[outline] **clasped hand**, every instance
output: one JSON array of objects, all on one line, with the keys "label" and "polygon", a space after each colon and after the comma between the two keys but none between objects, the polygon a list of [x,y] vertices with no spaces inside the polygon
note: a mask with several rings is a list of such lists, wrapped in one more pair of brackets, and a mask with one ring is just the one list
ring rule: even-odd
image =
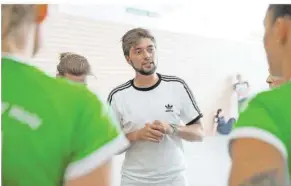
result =
[{"label": "clasped hand", "polygon": [[140,140],[149,141],[159,143],[163,138],[165,134],[171,134],[173,131],[172,127],[167,123],[156,120],[152,123],[146,123],[144,127],[138,131],[137,132],[137,139]]}]

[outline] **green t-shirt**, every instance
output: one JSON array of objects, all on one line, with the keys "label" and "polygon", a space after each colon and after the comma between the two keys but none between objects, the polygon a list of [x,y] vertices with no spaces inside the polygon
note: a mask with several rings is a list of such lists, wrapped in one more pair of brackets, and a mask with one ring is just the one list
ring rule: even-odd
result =
[{"label": "green t-shirt", "polygon": [[291,82],[280,87],[269,91],[263,92],[259,94],[249,102],[247,108],[241,113],[239,118],[231,135],[231,139],[238,138],[246,138],[244,137],[255,138],[261,140],[273,145],[276,149],[277,148],[288,161],[289,173],[291,176],[291,161],[290,157],[291,151]]},{"label": "green t-shirt", "polygon": [[96,95],[88,91],[86,87],[82,85],[69,83],[65,80],[52,78],[48,76],[34,67],[23,63],[18,59],[10,57],[4,57],[2,60],[2,141],[3,145],[2,154],[2,185],[9,186],[58,186],[62,185],[64,180],[75,178],[88,173],[113,156],[113,155],[127,147],[128,143],[125,137],[116,127],[115,121],[108,114],[106,106],[100,100]]}]

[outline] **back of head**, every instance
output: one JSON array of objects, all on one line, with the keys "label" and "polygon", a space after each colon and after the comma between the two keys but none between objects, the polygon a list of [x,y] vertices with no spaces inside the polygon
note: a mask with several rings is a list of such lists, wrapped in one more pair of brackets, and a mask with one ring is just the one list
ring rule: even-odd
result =
[{"label": "back of head", "polygon": [[282,17],[286,17],[291,18],[291,4],[270,4],[268,10],[273,12],[273,22],[278,18]]},{"label": "back of head", "polygon": [[63,76],[67,73],[75,76],[88,75],[90,74],[91,69],[90,65],[88,61],[85,57],[74,53],[69,52],[65,52],[60,54],[60,61],[57,67],[58,74],[61,76]]},{"label": "back of head", "polygon": [[270,4],[268,10],[267,15],[269,15],[267,20],[269,25],[270,24],[269,28],[265,33],[265,44],[267,55],[269,59],[270,68],[271,70],[271,75],[281,77],[286,80],[284,81],[289,81],[291,78],[291,57],[290,53],[291,47],[291,4]]},{"label": "back of head", "polygon": [[40,29],[39,30],[40,25],[45,19],[47,15],[48,8],[48,4],[6,4],[1,6],[1,24],[2,28],[1,32],[2,42],[2,52],[6,52],[15,55],[25,55],[34,56],[37,52],[40,47],[41,40]]},{"label": "back of head", "polygon": [[7,42],[16,42],[15,45],[18,42],[24,42],[18,39],[21,37],[24,37],[23,26],[30,25],[28,24],[33,24],[35,20],[35,5],[23,4],[3,4],[5,5],[1,5],[1,24],[2,30],[1,28],[2,46],[2,51],[6,49],[8,44]]},{"label": "back of head", "polygon": [[23,4],[3,4],[5,5],[1,5],[1,24],[2,30],[1,37],[2,35],[2,40],[10,33],[15,32],[22,24],[29,23],[27,24],[32,23],[35,19],[35,5]]}]

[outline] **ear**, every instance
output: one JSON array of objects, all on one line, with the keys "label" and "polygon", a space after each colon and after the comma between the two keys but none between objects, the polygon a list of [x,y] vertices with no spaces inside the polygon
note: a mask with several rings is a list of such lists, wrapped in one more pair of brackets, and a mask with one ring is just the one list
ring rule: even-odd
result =
[{"label": "ear", "polygon": [[285,44],[287,40],[288,28],[288,21],[284,18],[279,18],[275,21],[274,28],[276,30],[274,30],[276,38],[278,43],[283,45]]},{"label": "ear", "polygon": [[131,61],[129,56],[126,55],[125,58],[128,64],[131,65]]}]

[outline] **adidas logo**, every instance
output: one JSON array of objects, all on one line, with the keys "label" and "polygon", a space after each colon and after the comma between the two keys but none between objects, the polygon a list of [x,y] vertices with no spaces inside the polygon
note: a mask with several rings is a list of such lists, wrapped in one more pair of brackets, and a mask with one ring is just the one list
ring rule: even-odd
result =
[{"label": "adidas logo", "polygon": [[173,108],[172,110],[173,106],[174,105],[167,104],[166,106],[165,104],[166,110],[166,112],[173,112]]}]

